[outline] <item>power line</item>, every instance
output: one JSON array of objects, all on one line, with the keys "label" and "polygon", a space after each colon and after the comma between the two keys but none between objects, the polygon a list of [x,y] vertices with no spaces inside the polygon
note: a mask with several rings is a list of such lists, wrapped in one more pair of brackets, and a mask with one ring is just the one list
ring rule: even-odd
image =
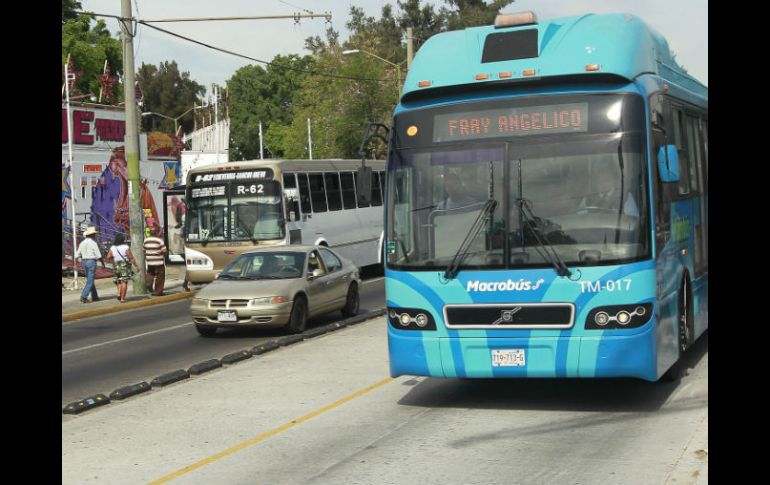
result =
[{"label": "power line", "polygon": [[[211,45],[170,31],[148,23],[149,22],[159,22],[155,21],[136,20],[137,23],[164,33],[202,46],[207,48],[269,66],[272,66],[277,69],[281,69],[330,78],[357,81],[391,82],[393,81],[388,79],[368,78],[364,78],[331,74],[318,71],[305,70],[288,66],[279,65],[268,61],[262,60]],[[90,12],[81,12],[79,13],[102,17],[114,18],[121,22],[127,20],[120,16]]]},{"label": "power line", "polygon": [[331,74],[315,71],[305,70],[288,66],[282,66],[271,62],[258,59],[214,46],[205,43],[161,28],[147,23],[139,19],[138,23],[157,30],[167,34],[208,48],[214,50],[277,68],[282,69],[330,78],[359,81],[392,82],[388,79],[368,78],[363,78]]},{"label": "power line", "polygon": [[292,7],[297,8],[303,11],[308,13],[313,14],[313,12],[309,10],[303,8],[292,4],[283,0],[278,0],[279,2]]}]

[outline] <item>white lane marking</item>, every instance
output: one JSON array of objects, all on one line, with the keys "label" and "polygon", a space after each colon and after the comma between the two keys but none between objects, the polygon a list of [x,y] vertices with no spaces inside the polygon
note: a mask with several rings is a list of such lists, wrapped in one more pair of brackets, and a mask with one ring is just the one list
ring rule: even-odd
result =
[{"label": "white lane marking", "polygon": [[189,322],[183,324],[158,330],[151,331],[123,338],[101,343],[70,350],[66,351],[62,351],[62,355],[64,355],[108,345],[133,339],[145,336],[163,332],[180,328],[191,325],[193,325],[193,322]]}]

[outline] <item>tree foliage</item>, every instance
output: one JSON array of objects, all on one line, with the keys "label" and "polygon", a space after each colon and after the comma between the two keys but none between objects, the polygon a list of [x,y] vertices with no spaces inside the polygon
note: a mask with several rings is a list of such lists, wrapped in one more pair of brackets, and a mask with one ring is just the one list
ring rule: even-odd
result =
[{"label": "tree foliage", "polygon": [[78,11],[82,9],[81,2],[74,0],[62,0],[62,25],[70,20],[74,20],[79,15]]},{"label": "tree foliage", "polygon": [[[194,124],[192,110],[199,96],[205,94],[205,88],[190,78],[189,72],[180,72],[176,61],[163,61],[157,66],[150,64],[142,64],[136,76],[143,94],[144,102],[141,111],[158,113],[173,118],[179,118],[178,122],[186,133],[192,132]],[[161,131],[169,133],[174,132],[174,121],[155,115],[142,116],[142,128],[147,131]]]},{"label": "tree foliage", "polygon": [[[76,85],[78,91],[83,94],[91,93],[98,95],[101,86],[96,76],[103,73],[105,59],[109,62],[111,74],[121,76],[123,71],[122,45],[121,41],[111,35],[103,20],[99,20],[92,26],[93,18],[88,15],[76,14],[73,9],[66,10],[65,6],[69,3],[76,4],[79,8],[79,3],[63,1],[62,18],[62,67],[70,54],[76,72],[81,73]],[[116,84],[114,93],[117,99],[122,99],[122,89]]]},{"label": "tree foliage", "polygon": [[239,69],[228,81],[230,96],[230,128],[231,132],[230,151],[232,160],[259,159],[259,124],[262,123],[266,152],[266,156],[276,157],[283,156],[282,132],[293,120],[296,94],[303,84],[314,64],[313,58],[309,56],[300,57],[296,55],[282,56],[278,54],[266,68],[259,66],[249,65]]}]

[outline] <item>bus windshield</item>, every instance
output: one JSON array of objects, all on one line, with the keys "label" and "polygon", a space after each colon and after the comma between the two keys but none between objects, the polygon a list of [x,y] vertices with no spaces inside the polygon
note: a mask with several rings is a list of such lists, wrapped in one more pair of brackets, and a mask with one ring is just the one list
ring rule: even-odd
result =
[{"label": "bus windshield", "polygon": [[546,267],[554,264],[551,248],[567,266],[613,264],[649,257],[649,236],[641,136],[633,133],[567,135],[541,140],[455,145],[451,148],[396,149],[391,162],[388,237],[388,263],[390,267],[408,270],[444,269],[452,260],[488,200],[493,199],[498,203],[469,245],[462,266],[467,269]]},{"label": "bus windshield", "polygon": [[274,181],[261,181],[257,183],[235,183],[197,186],[189,188],[187,224],[187,240],[191,242],[228,241],[252,241],[282,239],[285,234],[279,183]]}]

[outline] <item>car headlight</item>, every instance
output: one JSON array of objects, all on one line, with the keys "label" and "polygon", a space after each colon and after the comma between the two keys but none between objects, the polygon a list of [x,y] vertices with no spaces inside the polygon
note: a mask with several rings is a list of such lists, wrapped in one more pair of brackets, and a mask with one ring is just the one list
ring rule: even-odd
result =
[{"label": "car headlight", "polygon": [[205,299],[195,298],[193,298],[191,304],[194,305],[200,305],[207,306],[209,300]]},{"label": "car headlight", "polygon": [[271,297],[266,297],[251,299],[249,303],[252,306],[268,304],[277,304],[284,303],[288,301],[288,299],[282,296],[273,296]]}]

